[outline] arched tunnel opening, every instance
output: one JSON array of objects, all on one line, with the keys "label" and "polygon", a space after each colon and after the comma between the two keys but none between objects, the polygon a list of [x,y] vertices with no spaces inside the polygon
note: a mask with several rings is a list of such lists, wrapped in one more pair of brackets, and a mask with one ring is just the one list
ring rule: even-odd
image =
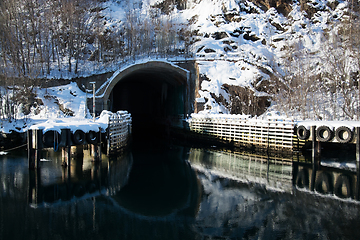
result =
[{"label": "arched tunnel opening", "polygon": [[152,138],[166,137],[169,133],[170,127],[174,124],[176,120],[184,116],[186,105],[186,79],[179,73],[170,69],[156,68],[147,68],[134,71],[121,78],[114,87],[109,97],[110,103],[110,109],[114,112],[121,110],[126,110],[132,115],[133,125],[133,137],[134,141]]}]

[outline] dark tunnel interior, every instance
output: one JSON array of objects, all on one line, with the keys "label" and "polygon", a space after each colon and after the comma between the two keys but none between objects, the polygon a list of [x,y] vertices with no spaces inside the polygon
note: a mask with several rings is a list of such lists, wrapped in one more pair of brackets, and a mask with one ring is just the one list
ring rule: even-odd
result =
[{"label": "dark tunnel interior", "polygon": [[121,110],[126,110],[132,115],[133,125],[133,141],[145,138],[161,137],[165,136],[172,121],[180,115],[184,115],[185,109],[184,99],[185,87],[184,80],[179,75],[168,70],[160,69],[148,69],[134,72],[121,79],[113,89],[110,98],[110,109],[114,112]]}]

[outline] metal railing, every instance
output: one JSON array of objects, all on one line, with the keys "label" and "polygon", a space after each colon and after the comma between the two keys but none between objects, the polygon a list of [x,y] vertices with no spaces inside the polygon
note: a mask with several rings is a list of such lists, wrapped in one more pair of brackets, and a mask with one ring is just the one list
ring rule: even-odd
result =
[{"label": "metal railing", "polygon": [[108,122],[107,135],[107,155],[111,155],[123,149],[128,144],[129,140],[132,130],[132,121],[131,114],[126,111],[119,111],[109,116]]},{"label": "metal railing", "polygon": [[227,141],[232,141],[236,144],[243,145],[254,145],[262,148],[279,149],[287,149],[292,150],[294,142],[294,128],[295,124],[292,120],[278,119],[266,119],[268,120],[251,118],[249,116],[239,115],[227,116],[221,117],[221,115],[213,115],[215,116],[207,115],[195,114],[188,120],[190,129],[191,130],[202,134],[211,135]]}]

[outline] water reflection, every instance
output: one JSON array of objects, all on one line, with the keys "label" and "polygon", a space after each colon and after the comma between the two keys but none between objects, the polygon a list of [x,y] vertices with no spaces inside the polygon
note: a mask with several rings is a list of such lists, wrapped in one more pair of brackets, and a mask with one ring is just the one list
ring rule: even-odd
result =
[{"label": "water reflection", "polygon": [[[333,194],[320,194],[311,192],[311,168],[308,173],[309,183],[298,181],[301,171],[309,166],[308,163],[288,159],[230,152],[161,145],[135,148],[116,159],[105,159],[99,164],[94,164],[86,154],[84,158],[74,160],[69,168],[61,168],[61,160],[57,154],[50,152],[43,156],[40,170],[28,171],[26,153],[22,155],[8,154],[0,157],[0,239],[153,239],[356,239],[360,237],[357,227],[360,223],[360,208],[358,203],[351,199],[341,200]],[[332,171],[334,177],[342,175],[335,170],[323,168],[316,173]]]},{"label": "water reflection", "polygon": [[[53,155],[42,160],[42,167],[36,170],[28,171],[29,177],[29,185],[28,196],[29,204],[33,207],[37,207],[62,201],[69,201],[78,199],[83,197],[88,198],[96,196],[104,193],[109,194],[115,193],[127,184],[128,177],[132,164],[132,158],[131,154],[126,154],[116,161],[109,161],[105,159],[100,163],[95,163],[91,161],[91,156],[84,158],[82,153],[80,158],[76,157],[68,168],[59,167],[61,163],[59,155]],[[53,159],[53,161],[46,159]],[[88,153],[88,151],[83,152]],[[47,154],[52,154],[48,152]]]},{"label": "water reflection", "polygon": [[[360,223],[359,214],[360,204],[349,198],[342,201],[332,192],[320,192],[316,187],[312,193],[311,185],[320,180],[322,174],[327,174],[335,178],[339,175],[344,174],[344,170],[325,167],[318,168],[307,176],[310,186],[298,186],[299,170],[312,168],[312,163],[296,160],[249,154],[199,149],[190,149],[189,158],[194,169],[198,169],[198,176],[203,186],[204,190],[199,212],[196,218],[197,233],[202,237],[217,238],[225,237],[240,239],[357,239],[360,235],[355,226]],[[347,172],[353,179],[355,173]]]},{"label": "water reflection", "polygon": [[190,151],[189,158],[193,167],[211,170],[216,174],[216,173],[228,178],[234,178],[246,182],[252,182],[265,185],[266,187],[284,191],[292,191],[292,185],[293,172],[292,165],[292,159],[264,156],[255,154],[243,153],[242,154],[225,151],[215,151],[200,149],[191,149]]},{"label": "water reflection", "polygon": [[112,197],[119,205],[133,213],[145,216],[155,216],[162,217],[173,214],[195,216],[198,208],[198,200],[200,193],[201,186],[197,179],[196,174],[187,161],[183,157],[185,148],[175,147],[171,148],[163,148],[161,151],[153,149],[151,154],[148,152],[138,152],[134,153],[135,162],[132,168],[127,186],[118,193]]}]

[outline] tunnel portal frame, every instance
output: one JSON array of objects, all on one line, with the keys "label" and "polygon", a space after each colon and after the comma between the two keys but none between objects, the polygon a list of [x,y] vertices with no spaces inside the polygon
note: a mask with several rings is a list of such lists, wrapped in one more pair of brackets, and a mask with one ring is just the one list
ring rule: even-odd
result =
[{"label": "tunnel portal frame", "polygon": [[167,74],[171,74],[173,76],[169,80],[181,85],[185,86],[184,98],[185,102],[184,107],[184,118],[186,118],[186,115],[190,114],[191,109],[190,96],[190,71],[178,66],[171,62],[167,61],[153,61],[144,62],[136,64],[136,63],[128,67],[121,69],[117,71],[112,75],[107,82],[106,86],[102,86],[103,90],[102,97],[101,96],[102,104],[102,109],[111,110],[109,107],[110,96],[113,90],[118,83],[125,79],[132,74],[136,74],[136,72],[149,71],[154,73],[165,74],[161,71],[163,71]]}]

